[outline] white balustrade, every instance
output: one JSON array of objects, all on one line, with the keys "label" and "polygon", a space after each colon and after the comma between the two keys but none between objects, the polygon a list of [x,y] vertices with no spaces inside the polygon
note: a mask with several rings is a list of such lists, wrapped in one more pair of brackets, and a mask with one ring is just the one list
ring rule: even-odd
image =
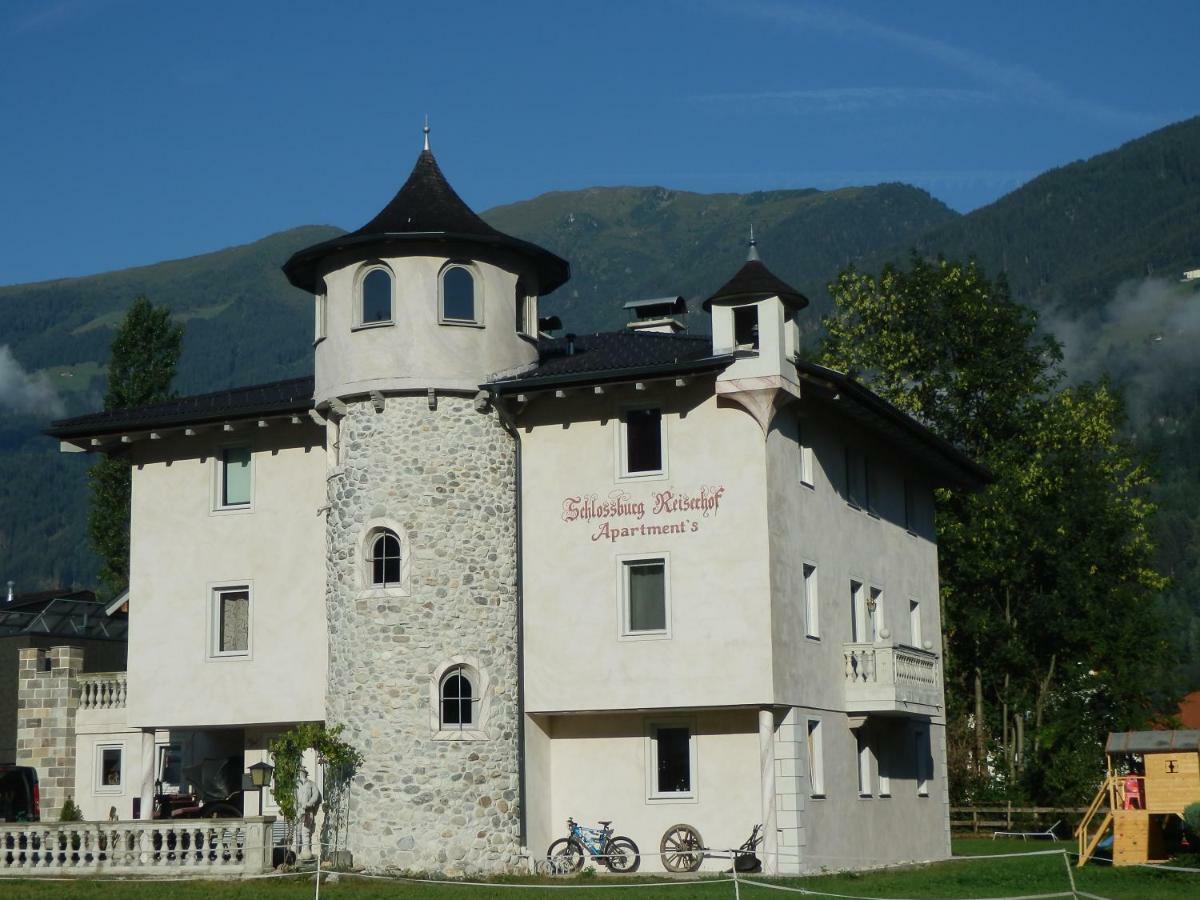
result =
[{"label": "white balustrade", "polygon": [[936,654],[913,647],[865,643],[846,643],[843,648],[847,711],[855,713],[888,712],[907,712],[921,714],[932,714],[940,711],[942,688],[940,668]]},{"label": "white balustrade", "polygon": [[126,672],[109,672],[105,673],[88,673],[77,676],[81,689],[79,709],[86,710],[124,709],[126,705],[127,689]]},{"label": "white balustrade", "polygon": [[70,875],[177,873],[191,875],[226,875],[255,874],[272,869],[272,816],[241,819],[211,819],[76,823],[0,823],[0,873],[26,875]]}]

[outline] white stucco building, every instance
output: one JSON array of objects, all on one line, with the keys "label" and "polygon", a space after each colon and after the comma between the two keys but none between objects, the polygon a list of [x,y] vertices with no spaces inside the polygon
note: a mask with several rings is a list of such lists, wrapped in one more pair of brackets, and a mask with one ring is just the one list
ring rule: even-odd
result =
[{"label": "white stucco building", "polygon": [[121,701],[79,711],[77,799],[88,815],[148,813],[155,778],[176,784],[189,764],[233,756],[245,767],[261,759],[268,737],[300,721],[336,722],[367,759],[351,793],[350,847],[358,863],[457,871],[510,870],[563,834],[565,819],[608,820],[652,855],[667,827],[688,822],[711,848],[736,847],[762,822],[768,871],[795,872],[941,857],[949,852],[938,576],[932,490],[975,488],[987,474],[948,444],[847,377],[798,358],[798,326],[808,300],[767,270],[756,254],[704,303],[712,335],[680,333],[678,297],[633,306],[638,318],[625,332],[552,338],[539,333],[538,299],[568,280],[568,264],[547,251],[492,230],[452,192],[427,147],[399,194],[364,228],[296,254],[283,268],[292,284],[314,296],[314,376],[58,422],[50,432],[70,448],[123,455],[133,467],[129,658]]}]

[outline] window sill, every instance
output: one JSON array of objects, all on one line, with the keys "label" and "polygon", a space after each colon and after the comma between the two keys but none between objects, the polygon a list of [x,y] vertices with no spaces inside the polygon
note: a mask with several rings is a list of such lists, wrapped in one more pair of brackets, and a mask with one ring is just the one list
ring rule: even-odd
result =
[{"label": "window sill", "polygon": [[652,471],[631,473],[621,473],[616,477],[618,482],[659,481],[667,480],[668,474],[665,469]]},{"label": "window sill", "polygon": [[479,741],[484,741],[489,739],[488,735],[485,731],[477,730],[462,730],[453,729],[436,731],[433,735],[431,740],[440,741],[458,742]]},{"label": "window sill", "polygon": [[236,661],[248,661],[252,659],[252,654],[248,651],[244,652],[211,653],[206,657],[206,661],[213,662]]},{"label": "window sill", "polygon": [[821,641],[820,635],[806,634],[805,636],[807,641],[819,644]]},{"label": "window sill", "polygon": [[815,484],[807,481],[802,480],[798,483],[803,487],[815,492]]},{"label": "window sill", "polygon": [[325,335],[320,337],[316,338],[312,341],[312,345],[314,348],[327,339]]},{"label": "window sill", "polygon": [[676,803],[685,804],[696,804],[700,801],[696,792],[692,792],[673,794],[652,794],[646,798],[646,804],[660,805]]},{"label": "window sill", "polygon": [[481,329],[485,328],[485,323],[477,321],[448,319],[440,318],[438,324],[444,326],[455,326]]},{"label": "window sill", "polygon": [[351,327],[351,333],[355,332],[377,328],[388,327],[394,326],[394,320],[388,320],[384,321],[357,324]]},{"label": "window sill", "polygon": [[826,795],[823,792],[818,794],[810,794],[809,797],[810,800],[819,800],[823,801],[827,799]]},{"label": "window sill", "polygon": [[113,786],[96,786],[93,790],[93,794],[100,796],[120,796],[125,794],[124,786]]},{"label": "window sill", "polygon": [[393,586],[385,587],[373,586],[360,589],[356,594],[355,599],[380,599],[409,597],[410,593],[408,589],[402,586]]},{"label": "window sill", "polygon": [[622,633],[617,637],[621,641],[628,641],[633,642],[644,641],[669,640],[673,637],[670,631],[665,630],[663,631],[643,631]]},{"label": "window sill", "polygon": [[254,511],[254,507],[252,503],[224,506],[216,506],[210,509],[210,515],[232,515],[252,513]]}]

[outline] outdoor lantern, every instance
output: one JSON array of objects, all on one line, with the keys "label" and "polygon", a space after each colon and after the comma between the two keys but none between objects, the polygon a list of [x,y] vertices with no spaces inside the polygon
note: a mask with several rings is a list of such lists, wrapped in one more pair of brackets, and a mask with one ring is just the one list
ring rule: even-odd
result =
[{"label": "outdoor lantern", "polygon": [[273,766],[265,762],[261,761],[249,767],[249,771],[252,783],[255,788],[261,788],[269,786],[273,771]]}]

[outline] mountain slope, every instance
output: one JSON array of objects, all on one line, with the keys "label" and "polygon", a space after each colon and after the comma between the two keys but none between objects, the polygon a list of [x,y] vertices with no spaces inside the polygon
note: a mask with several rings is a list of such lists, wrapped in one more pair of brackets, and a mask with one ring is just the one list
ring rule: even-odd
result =
[{"label": "mountain slope", "polygon": [[830,191],[800,190],[706,195],[658,188],[603,188],[546,194],[535,199],[490,210],[484,217],[497,228],[549,248],[572,263],[572,280],[545,300],[542,308],[563,318],[565,327],[580,332],[620,326],[625,320],[620,304],[630,299],[679,294],[694,300],[691,328],[708,329],[697,302],[721,284],[744,262],[749,228],[754,225],[764,259],[774,271],[820,303],[825,283],[839,268],[885,246],[913,241],[928,228],[956,220],[957,214],[921,190],[900,183]]},{"label": "mountain slope", "polygon": [[[912,245],[927,255],[940,253],[952,258],[978,257],[990,272],[1006,272],[1015,296],[1035,306],[1051,303],[1075,312],[1109,300],[1120,281],[1155,274],[1177,278],[1182,271],[1200,266],[1200,116],[1167,127],[1095,157],[1050,170],[992,204],[928,230]],[[904,255],[909,247],[901,240],[871,262]]]}]

